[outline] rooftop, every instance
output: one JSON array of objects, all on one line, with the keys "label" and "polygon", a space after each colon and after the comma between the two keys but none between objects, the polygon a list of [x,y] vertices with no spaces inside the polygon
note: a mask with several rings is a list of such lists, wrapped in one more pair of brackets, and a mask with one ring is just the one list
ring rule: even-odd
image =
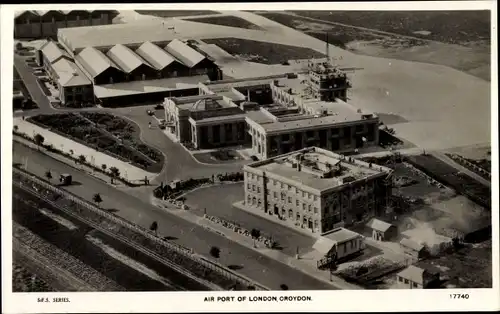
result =
[{"label": "rooftop", "polygon": [[368,227],[378,231],[385,232],[393,225],[384,221],[374,218],[372,218],[367,224]]},{"label": "rooftop", "polygon": [[338,244],[339,244],[361,237],[361,235],[357,233],[347,229],[343,228],[337,228],[327,233],[322,235],[322,237],[329,239]]},{"label": "rooftop", "polygon": [[[341,123],[358,121],[365,119],[363,116],[364,114],[349,104],[339,99],[334,102],[315,101],[307,102],[304,106],[307,111],[300,114],[296,114],[292,117],[282,118],[273,118],[272,109],[261,108],[259,111],[255,111],[248,115],[248,119],[253,121],[261,126],[266,133],[278,132],[286,130],[290,130],[308,128],[312,128],[320,126],[327,126]],[[369,117],[376,118],[376,115],[364,116]]]},{"label": "rooftop", "polygon": [[[138,21],[134,23],[116,24],[83,27],[63,28],[58,30],[58,36],[65,41],[70,49],[74,51],[89,47],[110,47],[117,44],[130,45],[140,45],[145,42],[149,42],[166,45],[170,41],[177,39],[195,39],[227,37],[227,27],[218,25],[210,25],[210,27],[200,27],[200,23],[175,19],[163,19],[160,21],[156,20]],[[262,34],[262,31],[254,30],[241,30],[238,31],[254,34]]]},{"label": "rooftop", "polygon": [[406,268],[397,274],[397,275],[401,277],[420,284],[422,285],[423,283],[423,277],[425,270],[425,269],[412,265],[411,265]]},{"label": "rooftop", "polygon": [[400,245],[405,246],[403,247],[409,248],[413,250],[418,251],[422,250],[424,247],[425,246],[411,239],[407,238],[403,238],[400,242]]},{"label": "rooftop", "polygon": [[68,60],[63,58],[53,64],[52,67],[57,74],[58,78],[58,82],[64,87],[79,86],[86,85],[90,85],[91,81],[86,77],[76,64]]},{"label": "rooftop", "polygon": [[98,85],[94,85],[94,92],[97,98],[107,98],[148,93],[163,92],[180,89],[198,88],[198,82],[210,79],[205,74],[200,76],[182,77],[169,78],[154,80],[136,81],[112,84]]},{"label": "rooftop", "polygon": [[51,64],[63,57],[70,59],[70,57],[67,52],[63,49],[60,48],[56,43],[52,41],[48,41],[48,42],[44,44],[41,48],[41,50],[43,54]]},{"label": "rooftop", "polygon": [[192,111],[202,111],[218,109],[232,107],[235,105],[229,102],[221,96],[215,95],[203,95],[206,97],[200,97],[185,99],[181,98],[180,102],[178,98],[173,98],[173,100],[177,105],[180,109]]},{"label": "rooftop", "polygon": [[246,167],[252,168],[271,173],[286,180],[292,180],[306,186],[318,191],[328,190],[348,183],[378,175],[388,174],[393,173],[391,169],[377,165],[371,164],[352,158],[348,158],[320,148],[314,147],[303,149],[295,152],[279,156],[247,165]]}]

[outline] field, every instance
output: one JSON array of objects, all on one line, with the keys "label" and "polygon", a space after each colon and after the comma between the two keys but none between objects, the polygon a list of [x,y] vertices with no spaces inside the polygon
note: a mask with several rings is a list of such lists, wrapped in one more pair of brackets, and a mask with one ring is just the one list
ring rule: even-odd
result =
[{"label": "field", "polygon": [[490,12],[485,10],[483,11],[446,11],[442,12],[438,11],[373,11],[294,11],[294,13],[303,16],[327,21],[399,34],[402,35],[411,36],[453,44],[468,45],[477,41],[490,41]]},{"label": "field", "polygon": [[41,279],[36,275],[32,273],[23,266],[14,260],[13,263],[12,288],[12,292],[48,292],[55,291],[45,281]]},{"label": "field", "polygon": [[233,16],[227,15],[220,15],[222,16],[206,17],[197,18],[183,19],[189,21],[210,24],[219,25],[233,27],[248,29],[259,30],[261,29],[256,25],[241,18]]},{"label": "field", "polygon": [[352,11],[346,12],[313,11],[287,12],[259,12],[260,15],[324,41],[328,31],[330,44],[337,46],[357,54],[379,57],[444,65],[490,81],[490,36],[489,17],[487,11],[439,12],[356,12]]},{"label": "field", "polygon": [[[140,130],[138,126],[131,122],[122,118],[108,114],[102,113],[92,113],[88,112],[79,114],[40,115],[29,118],[31,122],[42,126],[62,135],[70,138],[87,146],[95,148],[108,154],[113,157],[129,162],[136,166],[151,172],[160,172],[164,162],[164,157],[161,152],[146,145],[139,138]],[[107,165],[109,169],[113,165]]]},{"label": "field", "polygon": [[489,240],[480,244],[468,245],[450,254],[444,255],[438,258],[431,259],[418,263],[424,267],[429,264],[440,270],[441,279],[447,284],[453,285],[459,288],[492,288],[492,242]]},{"label": "field", "polygon": [[[347,49],[347,45],[351,42],[358,41],[365,41],[386,40],[385,45],[394,44],[411,47],[425,44],[425,42],[414,39],[403,38],[396,36],[392,36],[375,33],[369,29],[365,30],[362,30],[343,25],[333,24],[316,23],[298,16],[291,16],[279,13],[261,13],[260,15],[290,27],[304,32],[309,35],[326,42],[326,35],[328,32],[328,39],[329,43],[343,49]],[[393,42],[386,41],[391,38]]]},{"label": "field", "polygon": [[207,11],[201,11],[179,10],[135,10],[135,12],[136,12],[143,15],[150,15],[158,17],[166,18],[173,17],[192,16],[203,15],[220,14],[219,12],[206,10]]},{"label": "field", "polygon": [[311,49],[273,43],[233,38],[218,38],[216,39],[203,39],[204,43],[217,45],[224,50],[233,55],[241,58],[247,61],[255,62],[269,65],[276,64],[280,64],[289,60],[317,58],[324,58],[325,55]]},{"label": "field", "polygon": [[478,204],[488,209],[491,209],[491,189],[481,184],[472,178],[466,175],[461,173],[453,167],[434,157],[429,155],[419,155],[417,156],[408,156],[407,158],[408,162],[431,177],[438,181],[443,183],[457,191],[458,193],[462,194]]}]

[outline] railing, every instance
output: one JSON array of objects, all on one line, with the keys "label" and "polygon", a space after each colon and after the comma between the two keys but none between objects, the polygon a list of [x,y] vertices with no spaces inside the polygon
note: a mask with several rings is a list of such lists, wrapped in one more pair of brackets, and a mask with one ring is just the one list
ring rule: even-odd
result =
[{"label": "railing", "polygon": [[491,179],[491,173],[489,172],[485,169],[476,165],[465,158],[459,155],[455,154],[447,154],[449,157],[458,163],[464,166],[470,170],[472,170],[481,176],[487,179]]},{"label": "railing", "polygon": [[[176,252],[185,257],[190,259],[211,270],[214,270],[222,276],[240,283],[247,287],[254,286],[256,290],[271,290],[266,287],[254,281],[236,273],[225,267],[209,260],[194,253],[193,249],[158,238],[142,227],[132,224],[120,217],[104,211],[101,209],[83,200],[71,193],[53,186],[33,175],[23,170],[14,167],[12,172],[26,178],[48,190],[65,196],[69,200],[83,207],[88,209],[97,214],[104,217],[117,224],[130,229],[147,238]],[[13,175],[13,180],[15,179]]]}]

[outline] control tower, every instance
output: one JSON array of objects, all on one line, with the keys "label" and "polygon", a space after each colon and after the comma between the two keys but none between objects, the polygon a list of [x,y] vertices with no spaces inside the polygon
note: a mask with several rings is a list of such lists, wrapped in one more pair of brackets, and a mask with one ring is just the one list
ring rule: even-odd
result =
[{"label": "control tower", "polygon": [[345,72],[340,70],[327,61],[325,62],[311,65],[309,72],[309,83],[314,97],[324,101],[333,101],[337,98],[347,102],[347,90],[352,87]]}]

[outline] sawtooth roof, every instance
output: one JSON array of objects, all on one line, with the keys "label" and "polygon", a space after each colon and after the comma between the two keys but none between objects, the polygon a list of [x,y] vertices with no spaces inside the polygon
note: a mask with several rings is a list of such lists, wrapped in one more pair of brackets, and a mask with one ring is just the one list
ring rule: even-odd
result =
[{"label": "sawtooth roof", "polygon": [[149,67],[153,67],[130,49],[120,44],[118,44],[109,50],[106,55],[113,61],[126,73],[130,73],[142,65],[145,65]]},{"label": "sawtooth roof", "polygon": [[181,62],[167,52],[156,45],[150,42],[144,42],[140,47],[136,49],[136,53],[153,66],[158,70],[161,70],[172,64],[177,62],[177,63],[181,64]]},{"label": "sawtooth roof", "polygon": [[117,65],[104,54],[100,51],[92,47],[87,47],[78,54],[75,58],[78,62],[82,64],[86,71],[94,78],[109,68],[114,68],[122,71],[118,65]]},{"label": "sawtooth roof", "polygon": [[191,68],[195,66],[205,59],[203,55],[185,43],[177,39],[173,39],[164,49],[170,54],[179,60],[185,65]]}]

